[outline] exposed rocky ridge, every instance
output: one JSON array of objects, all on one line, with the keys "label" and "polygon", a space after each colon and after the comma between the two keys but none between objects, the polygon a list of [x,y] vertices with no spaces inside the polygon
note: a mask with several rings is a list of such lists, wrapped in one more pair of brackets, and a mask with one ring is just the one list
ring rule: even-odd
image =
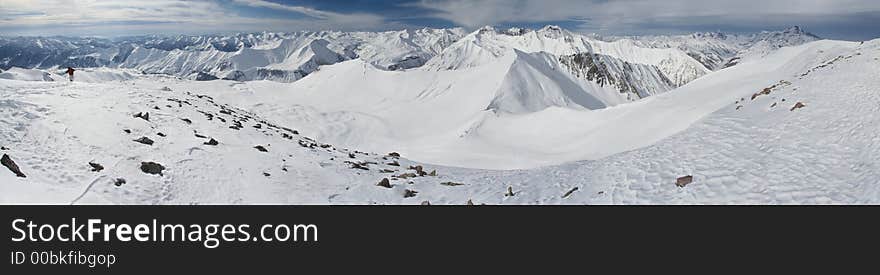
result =
[{"label": "exposed rocky ridge", "polygon": [[572,55],[558,57],[561,64],[567,66],[572,74],[579,78],[585,79],[603,86],[611,86],[623,94],[627,94],[628,99],[633,100],[668,91],[676,86],[655,66],[630,63],[605,55],[590,53],[580,53]]}]

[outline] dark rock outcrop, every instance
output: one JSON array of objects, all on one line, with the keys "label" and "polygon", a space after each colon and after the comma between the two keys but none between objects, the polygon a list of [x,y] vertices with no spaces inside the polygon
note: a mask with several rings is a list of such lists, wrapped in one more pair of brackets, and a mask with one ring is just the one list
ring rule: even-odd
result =
[{"label": "dark rock outcrop", "polygon": [[677,178],[676,182],[676,186],[680,187],[684,187],[689,184],[692,183],[693,179],[693,176],[691,175],[686,175],[688,176],[684,176]]},{"label": "dark rock outcrop", "polygon": [[126,180],[122,178],[116,178],[114,181],[114,185],[118,187],[122,186],[122,185],[126,184]]},{"label": "dark rock outcrop", "polygon": [[378,186],[387,188],[391,188],[392,187],[388,178],[384,178],[376,185]]},{"label": "dark rock outcrop", "polygon": [[18,177],[26,178],[26,175],[21,171],[19,167],[7,154],[3,154],[2,158],[0,158],[0,164],[1,164],[7,168]]},{"label": "dark rock outcrop", "polygon": [[92,172],[99,172],[105,169],[104,168],[101,164],[100,164],[92,162],[87,163],[92,167]]},{"label": "dark rock outcrop", "polygon": [[163,175],[162,173],[165,169],[166,168],[162,165],[158,163],[152,162],[142,162],[140,168],[142,172],[149,174],[159,175]]},{"label": "dark rock outcrop", "polygon": [[155,142],[147,137],[141,137],[141,138],[133,140],[133,141],[147,145],[151,145]]},{"label": "dark rock outcrop", "polygon": [[132,117],[139,118],[140,118],[144,120],[149,121],[149,113],[147,112],[140,112],[136,114]]},{"label": "dark rock outcrop", "polygon": [[212,138],[208,141],[203,143],[205,145],[215,146],[219,144],[220,143],[216,140]]}]

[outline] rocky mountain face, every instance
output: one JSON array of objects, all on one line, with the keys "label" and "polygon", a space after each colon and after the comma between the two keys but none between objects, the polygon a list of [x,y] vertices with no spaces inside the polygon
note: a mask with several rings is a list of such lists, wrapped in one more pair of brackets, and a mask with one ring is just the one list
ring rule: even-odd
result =
[{"label": "rocky mountain face", "polygon": [[569,69],[571,74],[604,87],[609,86],[618,91],[629,100],[639,99],[670,90],[675,86],[656,66],[630,63],[610,56],[592,53],[580,53],[571,55],[559,57],[559,61]]}]

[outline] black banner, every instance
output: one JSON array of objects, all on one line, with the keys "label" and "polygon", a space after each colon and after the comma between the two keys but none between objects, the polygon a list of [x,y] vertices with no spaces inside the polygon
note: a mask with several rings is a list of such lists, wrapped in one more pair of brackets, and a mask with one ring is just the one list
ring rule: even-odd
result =
[{"label": "black banner", "polygon": [[[1,270],[39,274],[59,272],[66,274],[93,273],[198,272],[265,271],[315,271],[323,273],[362,272],[408,273],[442,270],[470,272],[481,270],[496,273],[534,268],[543,271],[582,270],[591,266],[614,266],[628,271],[656,267],[649,263],[672,263],[679,261],[741,259],[765,256],[777,259],[812,253],[845,252],[862,247],[877,247],[880,229],[875,220],[877,207],[601,207],[395,206],[391,207],[339,206],[2,206],[5,261]],[[88,241],[90,227],[97,228],[92,241]],[[172,229],[161,235],[163,224]],[[782,251],[798,253],[779,255]],[[183,231],[191,235],[183,238]]]}]

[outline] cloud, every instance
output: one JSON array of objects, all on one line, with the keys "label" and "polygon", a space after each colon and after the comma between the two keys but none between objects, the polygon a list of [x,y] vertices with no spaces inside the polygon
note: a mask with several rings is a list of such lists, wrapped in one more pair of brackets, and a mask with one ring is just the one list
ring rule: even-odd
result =
[{"label": "cloud", "polygon": [[3,4],[0,4],[0,22],[7,25],[35,26],[44,25],[77,25],[112,22],[176,22],[215,21],[224,14],[223,10],[209,2],[199,1],[167,0],[133,1],[100,1],[94,0],[84,1],[42,0],[0,0]]},{"label": "cloud", "polygon": [[356,13],[346,14],[320,10],[302,6],[287,5],[263,0],[233,0],[234,3],[254,7],[267,8],[279,10],[290,11],[300,13],[319,20],[324,20],[329,22],[333,22],[337,24],[350,24],[354,26],[377,26],[385,23],[385,18],[377,15],[365,13]]},{"label": "cloud", "polygon": [[[374,30],[392,27],[402,27],[400,23],[386,21],[382,16],[365,13],[346,14],[298,6],[285,5],[267,1],[247,0],[233,0],[232,5],[228,2],[201,0],[80,0],[76,1],[64,0],[0,0],[0,34],[55,35],[107,34],[168,33],[195,33],[218,32],[319,30]],[[304,16],[292,16],[288,18],[270,18],[241,16],[236,10],[240,6],[288,11]]]},{"label": "cloud", "polygon": [[[852,37],[867,38],[880,35],[880,31],[875,26],[880,15],[880,0],[746,0],[724,1],[685,0],[411,0],[404,4],[365,4],[357,7],[371,12],[344,12],[263,0],[0,0],[0,34],[61,35],[117,35],[151,33],[189,33],[267,31],[326,30],[363,31],[390,30],[435,23],[440,19],[458,26],[476,28],[486,25],[517,25],[555,23],[580,32],[593,32],[607,34],[649,34],[716,30],[731,31],[751,31],[799,25],[808,30],[822,30],[830,34],[850,32]],[[279,12],[289,16],[279,17]],[[262,16],[270,13],[275,16]]]},{"label": "cloud", "polygon": [[733,28],[744,28],[765,26],[769,24],[782,25],[792,25],[802,21],[845,21],[847,16],[880,13],[880,0],[744,0],[730,1],[674,0],[659,1],[649,0],[595,0],[591,1],[575,0],[487,0],[483,1],[463,0],[422,0],[406,6],[422,8],[432,12],[429,16],[450,21],[458,25],[474,28],[486,25],[495,25],[507,23],[527,22],[538,23],[543,22],[566,21],[574,22],[581,30],[605,31],[642,30],[653,28],[682,28],[721,25]]}]

